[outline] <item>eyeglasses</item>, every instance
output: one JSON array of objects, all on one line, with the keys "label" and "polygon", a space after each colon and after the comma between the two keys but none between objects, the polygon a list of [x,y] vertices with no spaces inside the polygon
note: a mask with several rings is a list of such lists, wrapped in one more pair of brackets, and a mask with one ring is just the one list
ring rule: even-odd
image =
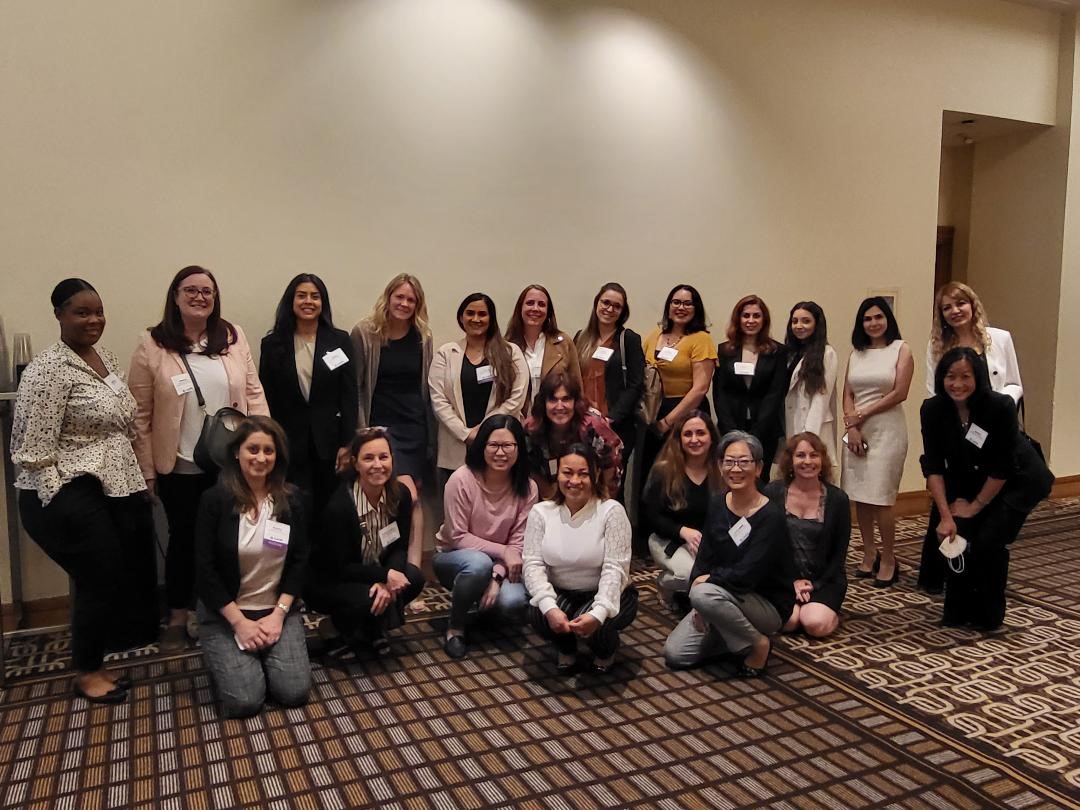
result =
[{"label": "eyeglasses", "polygon": [[747,470],[752,469],[755,464],[754,460],[750,457],[730,458],[725,457],[722,461],[723,468],[727,470]]},{"label": "eyeglasses", "polygon": [[618,302],[604,300],[600,300],[598,304],[599,308],[606,310],[619,311],[623,310],[623,305]]},{"label": "eyeglasses", "polygon": [[212,299],[215,295],[215,291],[213,288],[205,287],[193,287],[189,286],[187,287],[180,288],[180,291],[188,298],[193,300],[200,297],[207,299]]},{"label": "eyeglasses", "polygon": [[689,309],[694,307],[694,304],[692,300],[678,300],[672,299],[670,303],[671,308],[678,309]]},{"label": "eyeglasses", "polygon": [[489,442],[485,444],[486,449],[494,453],[502,452],[506,454],[509,454],[518,448],[518,444],[515,442]]}]

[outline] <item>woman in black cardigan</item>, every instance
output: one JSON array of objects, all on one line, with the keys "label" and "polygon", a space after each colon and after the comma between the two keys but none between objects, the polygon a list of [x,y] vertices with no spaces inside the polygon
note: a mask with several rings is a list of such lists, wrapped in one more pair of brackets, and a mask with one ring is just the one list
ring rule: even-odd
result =
[{"label": "woman in black cardigan", "polygon": [[346,332],[334,327],[329,297],[324,282],[316,275],[304,273],[291,279],[277,307],[274,328],[262,339],[259,373],[271,415],[282,425],[292,451],[288,480],[311,494],[314,515],[319,515],[337,485],[335,471],[344,461],[347,447],[356,429],[358,410],[356,367],[353,358],[353,344]]},{"label": "woman in black cardigan", "polygon": [[358,432],[348,450],[351,469],[329,501],[322,516],[321,531],[315,545],[306,600],[316,610],[329,614],[333,627],[355,651],[371,646],[380,655],[390,650],[385,631],[403,623],[404,607],[419,595],[426,581],[422,570],[406,561],[412,516],[412,499],[408,488],[395,478],[388,433],[383,428],[366,428]]},{"label": "woman in black cardigan", "polygon": [[230,445],[229,458],[216,484],[200,499],[195,534],[196,589],[199,599],[200,643],[226,717],[243,717],[259,712],[268,693],[281,705],[297,706],[307,702],[311,679],[302,621],[293,609],[304,582],[309,550],[305,512],[296,489],[285,481],[289,455],[282,429],[269,417],[255,416],[242,420]]},{"label": "woman in black cardigan", "polygon": [[851,518],[848,495],[831,483],[832,463],[823,441],[813,432],[802,432],[788,438],[779,463],[782,480],[772,482],[765,489],[765,495],[785,512],[792,544],[797,578],[794,582],[795,606],[783,629],[791,633],[801,628],[812,637],[823,638],[835,631],[839,624],[839,612],[847,590],[845,563],[851,535]]},{"label": "woman in black cardigan", "polygon": [[942,624],[946,626],[972,626],[983,631],[999,628],[1004,618],[1010,544],[1037,503],[1049,494],[1054,477],[1020,431],[1012,398],[992,391],[986,364],[973,349],[957,346],[944,354],[935,371],[935,396],[925,401],[920,412],[924,450],[920,462],[939,518],[934,529],[940,542],[962,537],[967,544],[961,559],[949,560]]}]

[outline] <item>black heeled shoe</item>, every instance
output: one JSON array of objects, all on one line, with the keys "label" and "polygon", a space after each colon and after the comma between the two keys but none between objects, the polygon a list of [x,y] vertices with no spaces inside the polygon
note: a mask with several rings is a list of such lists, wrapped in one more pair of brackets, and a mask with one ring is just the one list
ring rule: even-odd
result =
[{"label": "black heeled shoe", "polygon": [[94,696],[87,693],[76,683],[73,689],[74,694],[90,703],[97,704],[118,704],[124,702],[128,699],[129,694],[127,690],[122,688],[116,687],[101,695]]},{"label": "black heeled shoe", "polygon": [[768,639],[769,644],[768,649],[764,663],[759,667],[748,666],[745,662],[745,658],[739,666],[736,672],[737,677],[746,679],[762,677],[766,674],[772,650],[772,644],[771,639]]},{"label": "black heeled shoe", "polygon": [[865,579],[873,577],[879,571],[881,557],[880,552],[877,552],[870,571],[865,571],[857,566],[854,575],[856,578]]},{"label": "black heeled shoe", "polygon": [[900,566],[898,562],[894,562],[894,572],[891,578],[887,579],[880,579],[875,576],[873,583],[876,588],[884,588],[889,587],[896,583],[899,579],[900,571]]}]

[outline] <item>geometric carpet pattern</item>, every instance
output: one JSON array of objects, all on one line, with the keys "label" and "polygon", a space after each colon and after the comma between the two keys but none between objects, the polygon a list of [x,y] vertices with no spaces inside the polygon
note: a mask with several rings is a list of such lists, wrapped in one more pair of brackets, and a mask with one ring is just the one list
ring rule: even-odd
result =
[{"label": "geometric carpet pattern", "polygon": [[316,658],[311,703],[299,709],[270,708],[252,719],[222,721],[198,650],[163,656],[154,646],[112,657],[137,680],[130,703],[93,707],[70,696],[66,631],[18,637],[8,649],[8,687],[0,696],[0,808],[383,808],[742,808],[1080,808],[1080,616],[1073,603],[1080,575],[1080,503],[1059,501],[1042,505],[1014,546],[1006,628],[991,634],[937,627],[941,601],[912,590],[924,523],[904,520],[898,540],[903,570],[899,586],[883,591],[853,579],[841,628],[832,640],[787,636],[778,640],[766,679],[735,680],[724,663],[676,673],[663,666],[661,647],[675,620],[654,600],[651,568],[635,564],[634,578],[642,596],[638,618],[625,633],[616,666],[606,675],[556,675],[552,653],[529,630],[479,627],[471,634],[469,658],[450,661],[438,646],[448,596],[433,586],[394,638],[391,658]]}]

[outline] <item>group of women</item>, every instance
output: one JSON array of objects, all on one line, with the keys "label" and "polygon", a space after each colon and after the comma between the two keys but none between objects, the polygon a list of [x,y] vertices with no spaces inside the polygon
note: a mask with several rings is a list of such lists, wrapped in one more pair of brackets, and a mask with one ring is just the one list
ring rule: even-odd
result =
[{"label": "group of women", "polygon": [[[334,326],[327,287],[316,275],[300,274],[288,284],[255,366],[244,331],[222,317],[222,293],[211,271],[193,265],[178,272],[169,286],[161,320],[144,334],[125,379],[116,357],[96,346],[105,326],[102,301],[89,282],[67,278],[51,296],[62,339],[33,360],[21,383],[12,446],[22,518],[30,534],[74,579],[73,659],[76,693],[99,703],[125,700],[131,683],[101,667],[106,649],[144,640],[155,624],[152,581],[146,588],[150,496],[159,496],[170,528],[165,573],[168,618],[159,643],[176,650],[198,633],[227,714],[255,712],[268,694],[287,706],[304,701],[311,682],[297,599],[330,616],[326,627],[345,644],[387,652],[387,635],[424,586],[422,488],[433,464],[445,505],[432,568],[453,599],[443,647],[450,657],[465,657],[471,613],[529,622],[554,645],[559,670],[575,668],[579,641],[592,655],[591,667],[606,672],[638,605],[629,577],[632,530],[622,503],[624,472],[638,437],[643,396],[659,403],[644,433],[642,515],[664,600],[685,614],[664,650],[671,666],[685,666],[726,650],[745,676],[762,673],[773,633],[785,628],[823,637],[836,629],[847,584],[845,566],[853,500],[863,539],[863,558],[853,573],[885,588],[898,580],[892,511],[908,446],[903,412],[914,364],[887,300],[869,297],[857,310],[842,398],[844,427],[840,486],[836,487],[838,355],[828,343],[825,315],[815,302],[798,302],[790,311],[783,343],[772,339],[769,307],[756,295],[736,302],[721,343],[714,346],[700,293],[684,283],[669,291],[658,325],[644,339],[626,326],[630,305],[624,287],[608,282],[597,292],[587,325],[572,338],[558,327],[550,294],[538,284],[522,290],[504,335],[491,297],[473,292],[457,308],[463,338],[433,349],[424,290],[415,276],[396,276],[350,335]],[[995,628],[1003,618],[1009,544],[1052,480],[1017,425],[1015,405],[1023,392],[1010,336],[987,326],[977,295],[962,283],[938,291],[928,359],[934,395],[923,405],[924,470],[934,503],[919,582],[932,591],[948,576],[945,622]],[[226,408],[243,415],[219,471],[197,461],[207,419]],[[963,534],[967,566],[944,557]],[[140,592],[145,610],[129,609]]]}]

